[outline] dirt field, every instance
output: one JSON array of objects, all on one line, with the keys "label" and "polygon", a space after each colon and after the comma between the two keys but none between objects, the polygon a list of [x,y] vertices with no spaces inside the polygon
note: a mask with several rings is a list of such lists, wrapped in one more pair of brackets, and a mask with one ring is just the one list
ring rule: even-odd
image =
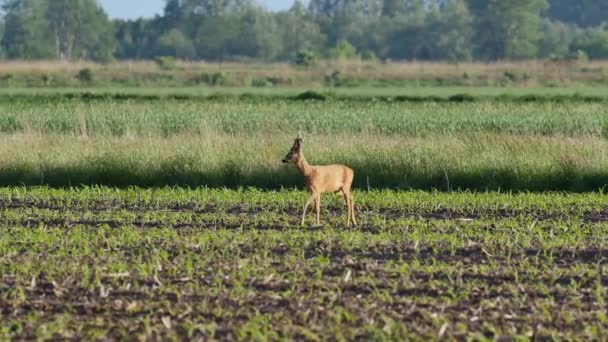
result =
[{"label": "dirt field", "polygon": [[11,188],[0,190],[0,309],[3,339],[44,338],[90,339],[105,337],[120,339],[213,338],[221,340],[311,340],[432,338],[447,337],[452,339],[514,337],[563,337],[603,339],[608,323],[606,315],[608,202],[601,194],[573,195],[446,194],[415,192],[373,192],[356,194],[361,227],[345,228],[342,205],[337,198],[326,196],[322,227],[298,226],[301,203],[305,196],[300,191],[275,192],[206,190],[119,190],[100,188],[65,190]]}]

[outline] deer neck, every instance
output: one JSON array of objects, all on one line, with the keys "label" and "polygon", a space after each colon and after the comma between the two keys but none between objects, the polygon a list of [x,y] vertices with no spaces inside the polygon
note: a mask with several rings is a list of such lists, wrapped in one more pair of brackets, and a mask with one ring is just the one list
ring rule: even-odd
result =
[{"label": "deer neck", "polygon": [[312,172],[312,167],[307,161],[303,154],[301,153],[297,163],[296,164],[297,169],[298,169],[303,176],[307,176],[311,174]]}]

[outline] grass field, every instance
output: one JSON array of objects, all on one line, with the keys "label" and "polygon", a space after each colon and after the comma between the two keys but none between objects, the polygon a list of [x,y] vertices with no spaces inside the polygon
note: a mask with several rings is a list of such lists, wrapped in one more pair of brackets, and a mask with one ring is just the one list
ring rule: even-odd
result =
[{"label": "grass field", "polygon": [[608,325],[606,313],[608,236],[608,198],[602,194],[497,194],[371,191],[355,193],[360,227],[345,229],[342,205],[335,196],[325,197],[324,226],[298,228],[300,208],[305,196],[298,191],[278,192],[167,189],[159,190],[96,188],[65,190],[12,188],[0,190],[0,312],[3,316],[0,337],[13,339],[48,338],[91,339],[104,337],[120,339],[141,337],[161,339],[211,337],[222,340],[312,340],[339,339],[469,338],[494,339],[498,337],[604,339]]},{"label": "grass field", "polygon": [[[608,255],[608,106],[604,88],[453,88],[317,89],[326,100],[304,101],[296,99],[303,89],[191,88],[2,89],[0,97],[0,340],[61,339],[177,340],[192,339],[241,340],[494,340],[499,338],[601,340],[607,337]],[[323,197],[322,226],[298,225],[304,201],[303,180],[296,170],[280,163],[299,131],[303,133],[306,158],[314,164],[345,163],[355,170],[355,202],[359,227],[346,228],[343,204],[336,194]]]},{"label": "grass field", "polygon": [[44,101],[0,101],[0,184],[70,186],[81,185],[140,186],[144,187],[174,185],[224,187],[292,188],[303,184],[300,175],[280,162],[298,131],[304,134],[306,155],[312,163],[346,163],[356,170],[355,184],[357,188],[368,188],[464,190],[533,190],[597,191],[608,183],[608,157],[605,139],[608,135],[608,112],[605,103],[569,102],[511,102],[489,101],[457,103],[428,102],[314,101],[223,99],[210,100],[105,100],[59,99]]},{"label": "grass field", "polygon": [[0,87],[45,87],[49,88],[82,86],[145,87],[157,86],[174,87],[301,87],[335,86],[342,87],[381,87],[460,86],[495,87],[516,86],[520,87],[597,86],[608,84],[608,61],[559,61],[537,60],[513,62],[477,63],[417,62],[390,62],[351,60],[332,61],[328,60],[311,67],[301,67],[286,63],[212,63],[179,61],[162,65],[153,62],[129,61],[101,64],[82,62],[65,63],[54,61],[0,62]]}]

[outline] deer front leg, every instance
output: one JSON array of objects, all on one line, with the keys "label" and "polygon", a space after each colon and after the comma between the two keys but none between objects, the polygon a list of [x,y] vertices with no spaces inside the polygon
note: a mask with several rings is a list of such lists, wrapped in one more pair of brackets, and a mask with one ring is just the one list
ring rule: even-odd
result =
[{"label": "deer front leg", "polygon": [[351,223],[351,206],[350,204],[348,195],[346,191],[342,190],[342,193],[343,197],[347,210],[347,226],[350,227]]},{"label": "deer front leg", "polygon": [[320,216],[321,198],[321,194],[317,194],[315,201],[316,203],[316,223],[318,227],[320,224]]},{"label": "deer front leg", "polygon": [[353,196],[351,193],[349,197],[350,207],[350,211],[352,216],[352,220],[354,225],[357,226],[358,224],[355,217],[355,209]]},{"label": "deer front leg", "polygon": [[304,206],[303,213],[302,217],[301,226],[304,226],[307,209],[310,204],[314,199],[315,198],[315,194],[312,194],[307,201]]}]

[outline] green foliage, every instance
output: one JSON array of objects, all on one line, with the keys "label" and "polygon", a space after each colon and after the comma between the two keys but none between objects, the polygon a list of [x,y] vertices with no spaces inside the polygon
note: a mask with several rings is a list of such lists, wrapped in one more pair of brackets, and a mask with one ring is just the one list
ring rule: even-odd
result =
[{"label": "green foliage", "polygon": [[[303,51],[323,51],[326,38],[325,34],[321,33],[321,26],[310,17],[309,12],[301,1],[297,0],[289,11],[276,13],[278,28],[280,32],[282,49],[278,57],[282,59],[289,60],[298,59],[297,54]],[[292,55],[296,51],[296,56]]]},{"label": "green foliage", "polygon": [[559,56],[564,57],[572,53],[570,49],[572,41],[580,34],[580,30],[575,26],[569,25],[559,22],[544,19],[540,21],[541,29],[541,39],[539,42],[539,48],[538,53],[539,57],[543,58]]},{"label": "green foliage", "polygon": [[256,78],[251,81],[251,86],[261,88],[271,86],[274,84],[269,80],[265,78]]},{"label": "green foliage", "polygon": [[213,73],[203,73],[200,78],[202,82],[208,85],[215,86],[221,86],[226,84],[229,78],[227,73],[221,72],[215,72]]},{"label": "green foliage", "polygon": [[377,59],[376,53],[372,50],[366,50],[361,53],[361,58],[366,61],[376,61]]},{"label": "green foliage", "polygon": [[296,57],[295,64],[299,66],[307,67],[311,67],[315,65],[316,65],[318,59],[316,54],[314,51],[308,50],[301,50],[297,52]]},{"label": "green foliage", "polygon": [[77,77],[80,82],[85,85],[89,85],[93,83],[94,81],[94,72],[89,68],[83,68],[78,72]]},{"label": "green foliage", "polygon": [[195,57],[195,49],[192,41],[179,30],[173,29],[158,38],[157,47],[157,52],[162,56],[170,56],[182,59],[191,59]]},{"label": "green foliage", "polygon": [[335,47],[329,50],[329,56],[334,59],[352,59],[358,57],[357,52],[355,47],[351,43],[344,39],[342,39],[337,42]]},{"label": "green foliage", "polygon": [[592,59],[603,59],[608,58],[608,31],[602,28],[593,28],[584,31],[582,34],[574,39],[571,44],[571,50],[576,51],[582,51]]},{"label": "green foliage", "polygon": [[468,0],[469,8],[474,17],[474,40],[476,47],[476,53],[479,58],[489,60],[534,58],[537,54],[537,43],[540,37],[539,28],[540,13],[546,8],[547,4],[546,0],[508,0],[498,1],[476,0]]},{"label": "green foliage", "polygon": [[31,59],[52,58],[72,60],[77,59],[87,59],[105,62],[113,59],[115,41],[113,35],[113,28],[105,13],[94,0],[81,0],[77,1],[67,0],[48,1],[28,0],[10,0],[2,6],[6,12],[6,29],[3,33],[2,44],[9,58],[20,58]]},{"label": "green foliage", "polygon": [[[153,59],[159,55],[189,60],[292,61],[299,58],[296,54],[301,51],[315,51],[319,55],[337,59],[357,58],[357,51],[386,60],[426,60],[457,61],[544,58],[567,55],[580,49],[592,56],[602,56],[600,32],[607,29],[601,26],[608,8],[601,0],[568,1],[564,0],[549,0],[513,0],[497,1],[475,0],[386,0],[353,1],[313,0],[307,7],[303,1],[296,1],[288,11],[272,12],[257,5],[251,0],[231,0],[223,1],[201,0],[168,0],[163,15],[153,18],[109,21],[106,14],[94,0],[6,0],[3,6],[5,12],[0,55],[15,59],[87,59],[105,62],[115,59]],[[574,38],[579,35],[579,26],[589,30],[591,38],[579,37],[580,48],[571,48]]]},{"label": "green foliage", "polygon": [[48,24],[44,19],[45,11],[45,6],[43,2],[32,0],[12,0],[4,2],[3,9],[5,11],[4,24],[4,30],[2,38],[2,46],[8,58],[40,59],[57,58],[58,56],[54,54],[52,41]]},{"label": "green foliage", "polygon": [[306,101],[310,100],[325,101],[327,98],[327,96],[323,94],[318,93],[318,92],[311,91],[307,91],[298,95],[293,99]]},{"label": "green foliage", "polygon": [[330,87],[335,87],[342,86],[344,82],[344,80],[342,74],[339,70],[334,70],[334,71],[327,75],[326,74],[325,84]]},{"label": "green foliage", "polygon": [[155,58],[155,62],[159,68],[163,69],[164,70],[172,70],[176,68],[177,66],[177,61],[174,57],[170,56],[160,56]]},{"label": "green foliage", "polygon": [[580,27],[585,28],[598,26],[606,22],[608,15],[608,2],[601,0],[579,0],[575,1],[561,0],[549,0],[549,8],[548,15],[552,18],[567,23],[578,25]]}]

